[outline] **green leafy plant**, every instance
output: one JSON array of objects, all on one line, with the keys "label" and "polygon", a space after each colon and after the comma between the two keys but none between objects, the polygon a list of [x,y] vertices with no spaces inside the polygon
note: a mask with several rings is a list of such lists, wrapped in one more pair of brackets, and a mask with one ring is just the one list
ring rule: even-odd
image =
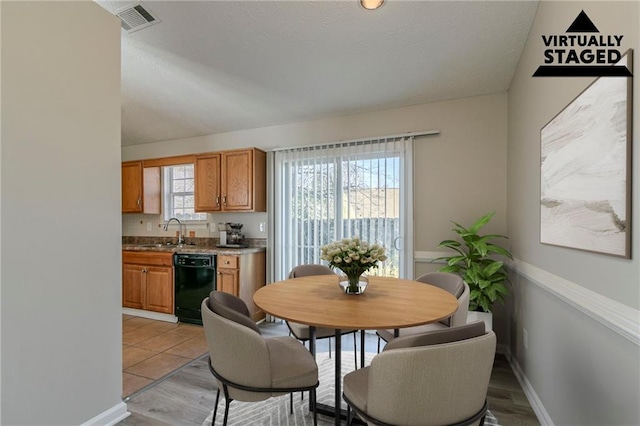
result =
[{"label": "green leafy plant", "polygon": [[470,227],[466,228],[455,222],[451,222],[457,225],[452,229],[463,241],[451,240],[445,240],[439,243],[438,248],[448,248],[458,252],[454,255],[441,257],[433,261],[445,260],[448,265],[439,269],[440,272],[452,272],[460,275],[470,288],[470,295],[469,310],[491,312],[494,301],[504,302],[504,297],[510,293],[504,284],[507,280],[507,273],[503,262],[491,257],[497,255],[513,259],[511,253],[506,249],[490,241],[499,238],[507,239],[506,236],[495,234],[479,235],[479,231],[488,223],[496,212],[491,212],[479,218]]}]

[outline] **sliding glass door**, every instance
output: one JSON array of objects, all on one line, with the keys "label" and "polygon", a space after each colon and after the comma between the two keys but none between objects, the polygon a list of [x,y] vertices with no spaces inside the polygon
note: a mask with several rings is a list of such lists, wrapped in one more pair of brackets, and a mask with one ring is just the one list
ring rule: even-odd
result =
[{"label": "sliding glass door", "polygon": [[282,150],[275,152],[274,176],[274,234],[275,280],[284,279],[295,265],[320,263],[320,246],[342,238],[357,236],[371,243],[377,242],[385,247],[388,258],[373,274],[398,277],[412,276],[412,207],[411,164],[412,138],[396,138],[381,140],[352,142]]}]

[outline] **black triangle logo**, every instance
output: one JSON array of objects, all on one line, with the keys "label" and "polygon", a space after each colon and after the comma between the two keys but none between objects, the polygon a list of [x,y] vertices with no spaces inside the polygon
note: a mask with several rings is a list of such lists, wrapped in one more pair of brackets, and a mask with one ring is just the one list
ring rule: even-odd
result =
[{"label": "black triangle logo", "polygon": [[577,17],[566,31],[568,33],[599,33],[599,31],[584,11],[583,9]]}]

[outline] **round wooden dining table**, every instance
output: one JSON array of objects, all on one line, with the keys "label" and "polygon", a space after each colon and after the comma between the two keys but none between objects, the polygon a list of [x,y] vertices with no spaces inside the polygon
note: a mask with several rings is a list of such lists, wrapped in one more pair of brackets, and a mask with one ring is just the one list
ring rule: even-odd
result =
[{"label": "round wooden dining table", "polygon": [[[458,301],[452,294],[435,286],[415,281],[397,278],[369,276],[369,284],[365,293],[360,295],[346,295],[339,285],[339,277],[335,275],[319,275],[290,279],[270,284],[259,289],[253,296],[254,303],[265,312],[276,317],[310,326],[310,350],[315,357],[315,327],[322,327],[336,329],[335,394],[335,404],[332,411],[328,413],[334,416],[336,425],[340,424],[342,414],[340,409],[341,389],[341,329],[375,330],[380,329],[395,329],[397,334],[397,329],[435,322],[449,317],[458,309]],[[364,358],[364,348],[361,348],[361,365]],[[362,336],[361,346],[364,340]]]}]

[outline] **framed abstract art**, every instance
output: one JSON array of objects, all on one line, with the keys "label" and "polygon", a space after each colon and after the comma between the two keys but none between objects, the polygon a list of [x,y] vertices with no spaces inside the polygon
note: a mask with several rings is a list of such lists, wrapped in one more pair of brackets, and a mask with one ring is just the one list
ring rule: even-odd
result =
[{"label": "framed abstract art", "polygon": [[[541,218],[540,237],[541,243],[566,247],[621,257],[630,258],[631,168],[632,77],[599,77],[541,129]],[[632,51],[628,50],[617,65],[625,65],[632,71]]]}]

